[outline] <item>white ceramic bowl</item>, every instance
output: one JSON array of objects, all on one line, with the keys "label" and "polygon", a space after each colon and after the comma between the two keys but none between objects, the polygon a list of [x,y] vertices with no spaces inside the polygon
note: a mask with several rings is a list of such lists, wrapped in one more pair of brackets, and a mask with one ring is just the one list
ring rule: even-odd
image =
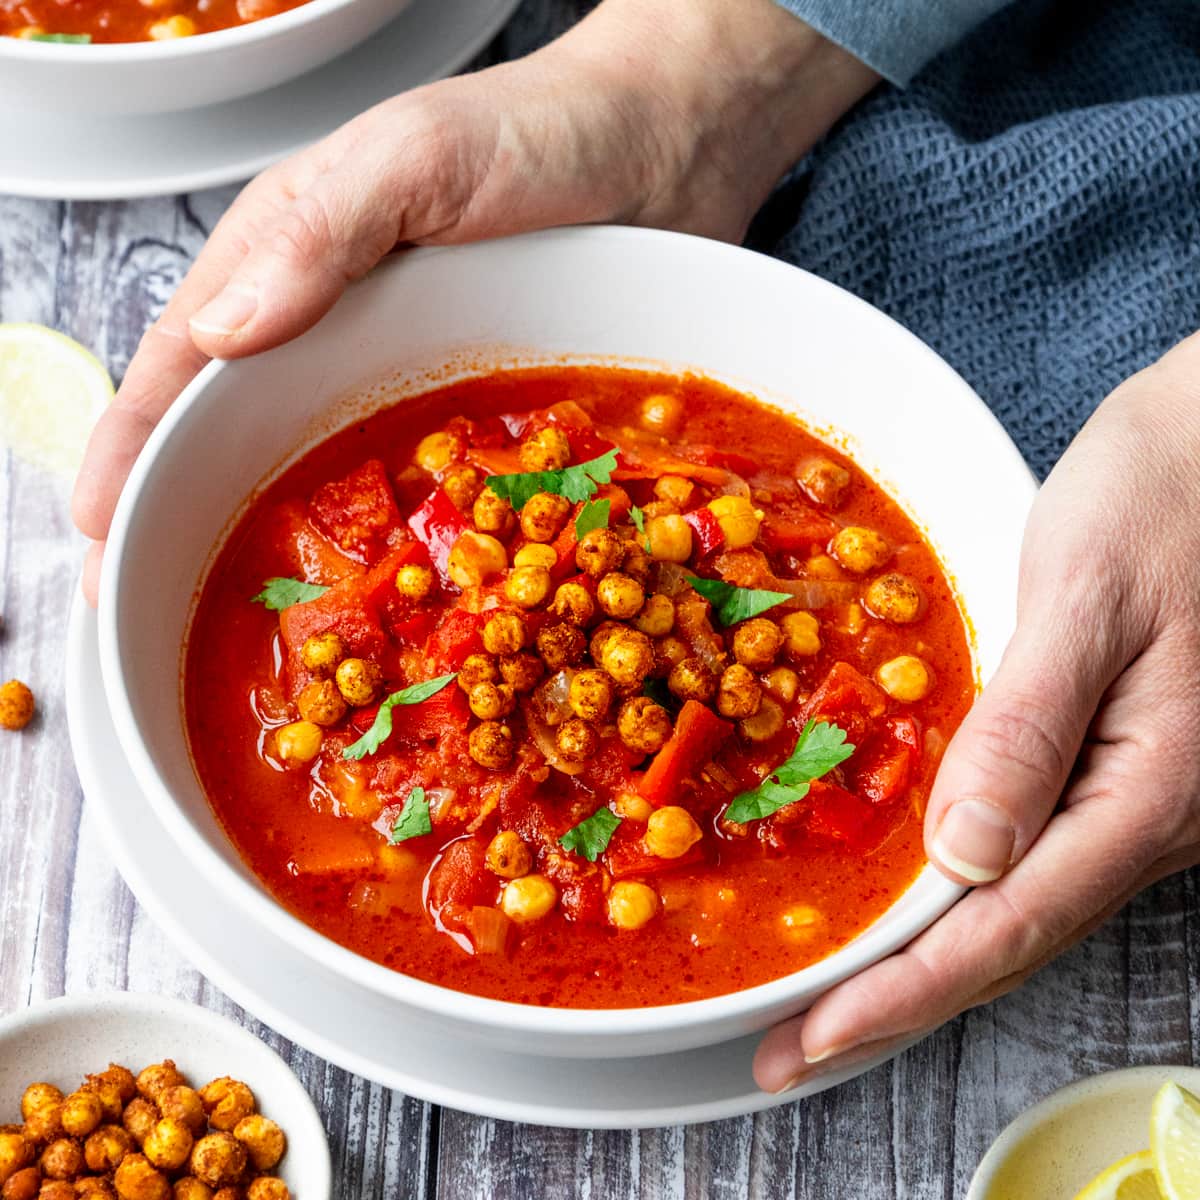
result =
[{"label": "white ceramic bowl", "polygon": [[1035,485],[1011,442],[963,380],[903,329],[849,294],[799,270],[737,248],[681,235],[612,228],[553,231],[465,247],[415,251],[387,263],[349,293],[326,319],[296,342],[257,358],[207,367],[168,413],[135,466],[113,522],[101,583],[100,648],[105,689],[120,742],[140,785],[181,849],[248,918],[230,937],[251,937],[263,926],[350,986],[381,993],[415,1016],[497,1047],[537,1054],[597,1056],[659,1053],[710,1044],[757,1030],[808,1005],[827,988],[909,941],[956,900],[961,891],[929,867],[891,910],[843,950],[797,974],[731,995],[673,1006],[617,1011],[540,1009],[465,995],[402,976],[345,950],[295,919],[271,899],[228,842],[206,801],[188,757],[180,713],[180,656],[195,591],[214,548],[251,491],[332,430],[403,395],[505,362],[602,360],[703,371],[793,411],[816,426],[840,429],[858,462],[885,483],[926,528],[958,583],[977,635],[978,666],[984,679],[994,670],[1011,628],[1020,535]]},{"label": "white ceramic bowl", "polygon": [[20,110],[101,115],[149,114],[195,108],[262,92],[330,61],[376,32],[407,6],[410,0],[310,0],[298,8],[242,26],[187,38],[155,42],[84,45],[47,43],[0,36],[0,105],[9,120],[20,120]]},{"label": "white ceramic bowl", "polygon": [[27,1085],[38,1080],[53,1083],[67,1093],[79,1085],[86,1074],[103,1071],[112,1061],[136,1071],[170,1057],[194,1087],[228,1074],[241,1079],[254,1091],[260,1112],[277,1122],[288,1137],[288,1150],[276,1173],[286,1181],[295,1200],[327,1200],[331,1195],[331,1165],[326,1133],[309,1095],[282,1059],[255,1036],[226,1018],[204,1008],[162,996],[115,992],[74,996],[49,1001],[0,1019],[0,1124],[20,1121],[20,1096]]}]

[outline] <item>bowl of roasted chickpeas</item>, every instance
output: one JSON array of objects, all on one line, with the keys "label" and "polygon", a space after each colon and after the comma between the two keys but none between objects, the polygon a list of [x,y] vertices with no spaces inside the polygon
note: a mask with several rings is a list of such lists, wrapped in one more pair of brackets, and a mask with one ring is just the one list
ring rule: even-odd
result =
[{"label": "bowl of roasted chickpeas", "polygon": [[[298,339],[254,358],[210,364],[171,407],[136,464],[115,515],[100,584],[99,643],[105,694],[121,749],[157,818],[214,891],[245,918],[229,934],[243,946],[284,944],[310,970],[369,1003],[386,1002],[397,1016],[504,1051],[594,1058],[682,1051],[751,1033],[804,1008],[832,986],[908,942],[956,901],[962,890],[926,865],[890,909],[827,956],[788,976],[687,1002],[589,1009],[511,1002],[431,983],[357,953],[303,921],[244,861],[201,783],[182,709],[180,665],[204,578],[228,533],[256,493],[336,430],[353,431],[380,410],[437,387],[509,366],[586,363],[705,375],[761,398],[853,447],[852,458],[903,503],[948,566],[971,623],[977,679],[987,679],[999,661],[1013,623],[1020,535],[1035,485],[1010,440],[969,387],[919,341],[861,301],[805,273],[739,249],[677,234],[610,228],[551,231],[468,246],[423,249],[395,256],[349,291],[327,317]],[[218,754],[232,753],[216,710],[205,718]],[[238,639],[212,640],[215,668]],[[743,936],[756,936],[751,913]]]},{"label": "bowl of roasted chickpeas", "polygon": [[0,1199],[9,1200],[253,1200],[327,1200],[331,1193],[331,1167],[326,1137],[315,1108],[299,1081],[276,1053],[248,1031],[212,1011],[160,996],[115,993],[58,999],[0,1019]]}]

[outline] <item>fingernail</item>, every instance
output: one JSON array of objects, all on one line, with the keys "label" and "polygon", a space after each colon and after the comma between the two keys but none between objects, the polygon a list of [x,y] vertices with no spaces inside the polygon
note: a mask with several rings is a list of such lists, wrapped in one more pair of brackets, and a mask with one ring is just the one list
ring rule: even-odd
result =
[{"label": "fingernail", "polygon": [[819,1053],[805,1056],[805,1062],[811,1066],[824,1062],[853,1048],[858,1043],[846,1043],[831,1047]]},{"label": "fingernail", "polygon": [[775,1089],[774,1094],[781,1095],[794,1089],[804,1082],[805,1076],[802,1074],[795,1076],[779,1088]]},{"label": "fingernail", "polygon": [[193,315],[189,322],[192,329],[211,334],[228,335],[235,333],[249,322],[258,308],[258,297],[255,291],[245,285],[231,284]]},{"label": "fingernail", "polygon": [[1007,814],[995,806],[979,799],[967,798],[954,803],[943,817],[932,843],[933,854],[943,865],[966,879],[978,884],[988,883],[1000,877],[1010,863],[1015,839],[1015,830]]}]

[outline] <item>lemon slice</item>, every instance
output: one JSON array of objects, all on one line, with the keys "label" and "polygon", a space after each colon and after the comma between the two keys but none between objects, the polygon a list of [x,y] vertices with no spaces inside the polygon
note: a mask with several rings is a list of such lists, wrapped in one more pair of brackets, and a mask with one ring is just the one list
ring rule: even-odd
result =
[{"label": "lemon slice", "polygon": [[1151,1151],[1143,1151],[1119,1160],[1101,1173],[1076,1196],[1074,1200],[1163,1200],[1155,1175],[1154,1157]]},{"label": "lemon slice", "polygon": [[53,472],[71,475],[78,469],[91,428],[113,394],[113,385],[105,368],[88,350],[64,335],[43,326],[31,324],[0,324],[0,445],[10,448],[21,458]]},{"label": "lemon slice", "polygon": [[1200,1195],[1200,1099],[1174,1083],[1168,1082],[1161,1087],[1154,1098],[1151,1115],[1151,1148],[1158,1185],[1165,1200],[1196,1200]]}]

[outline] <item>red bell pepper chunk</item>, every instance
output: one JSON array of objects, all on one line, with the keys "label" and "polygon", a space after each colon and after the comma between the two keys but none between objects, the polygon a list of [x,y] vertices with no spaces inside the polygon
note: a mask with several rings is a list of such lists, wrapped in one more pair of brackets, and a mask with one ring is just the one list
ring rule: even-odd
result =
[{"label": "red bell pepper chunk", "polygon": [[441,487],[434,490],[419,507],[408,517],[408,524],[414,535],[425,547],[438,570],[445,578],[451,549],[462,533],[471,528],[470,524]]},{"label": "red bell pepper chunk", "polygon": [[457,608],[447,612],[426,642],[425,657],[434,676],[458,670],[469,655],[483,650],[481,632],[491,613],[473,613],[464,609]]},{"label": "red bell pepper chunk", "polygon": [[870,731],[871,722],[883,715],[886,707],[886,700],[882,691],[852,666],[844,662],[837,662],[830,669],[825,678],[812,694],[802,713],[804,720],[831,721],[846,730],[850,741],[860,747]]},{"label": "red bell pepper chunk", "polygon": [[692,528],[700,557],[708,555],[725,542],[725,536],[717,518],[708,507],[703,507],[683,515],[683,519]]},{"label": "red bell pepper chunk", "polygon": [[687,780],[715,755],[721,744],[732,733],[732,725],[719,717],[698,701],[688,700],[682,708],[671,736],[655,757],[640,783],[640,793],[656,807],[681,803]]},{"label": "red bell pepper chunk", "polygon": [[369,459],[343,479],[326,483],[313,494],[310,504],[310,513],[316,525],[329,535],[342,550],[363,562],[372,563],[380,557],[391,543],[390,535],[403,525],[386,470],[378,459]]},{"label": "red bell pepper chunk", "polygon": [[765,544],[771,550],[807,556],[813,546],[825,547],[838,529],[835,523],[815,512],[805,512],[786,518],[770,516],[764,521],[762,533]]}]

